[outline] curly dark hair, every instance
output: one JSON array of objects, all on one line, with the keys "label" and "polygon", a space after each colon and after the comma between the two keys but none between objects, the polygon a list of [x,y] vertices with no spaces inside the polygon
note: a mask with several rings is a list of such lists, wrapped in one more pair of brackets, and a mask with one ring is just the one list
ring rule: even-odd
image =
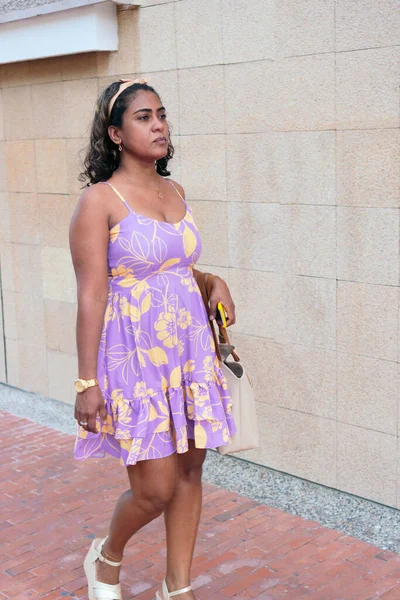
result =
[{"label": "curly dark hair", "polygon": [[[161,101],[160,96],[152,86],[144,83],[135,83],[120,94],[115,102],[109,118],[108,109],[110,100],[119,89],[122,81],[116,81],[105,88],[97,100],[95,112],[91,126],[90,141],[83,163],[84,169],[77,178],[83,182],[87,181],[86,186],[102,181],[107,181],[120,164],[120,154],[115,144],[109,136],[108,129],[110,125],[121,127],[124,112],[140,90],[150,91],[156,94]],[[156,172],[164,177],[169,176],[170,172],[167,168],[169,160],[173,157],[174,149],[169,135],[167,155],[156,162]]]}]

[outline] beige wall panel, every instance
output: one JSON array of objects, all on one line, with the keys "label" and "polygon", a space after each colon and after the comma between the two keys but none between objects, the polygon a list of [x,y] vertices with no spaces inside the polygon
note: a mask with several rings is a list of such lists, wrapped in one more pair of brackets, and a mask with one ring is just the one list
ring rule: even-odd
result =
[{"label": "beige wall panel", "polygon": [[[262,61],[225,65],[225,85],[224,94],[221,93],[221,98],[225,95],[226,109],[226,130],[230,133],[248,133],[252,132],[259,133],[264,132],[274,127],[275,121],[275,65],[273,61]],[[213,108],[213,120],[217,118],[218,114],[211,96],[207,101]]]},{"label": "beige wall panel", "polygon": [[272,271],[279,272],[283,254],[282,223],[282,206],[275,204],[238,202],[229,204],[229,265],[234,268],[261,271]]},{"label": "beige wall panel", "polygon": [[4,92],[1,88],[0,91],[0,140],[4,140],[5,135],[4,132],[4,113],[3,98]]},{"label": "beige wall panel", "polygon": [[320,417],[265,404],[258,403],[257,409],[259,420],[260,431],[265,433],[261,436],[260,448],[243,453],[247,459],[254,460],[271,468],[286,472],[305,479],[318,482],[331,487],[336,487],[336,432],[337,424],[333,420]]},{"label": "beige wall panel", "polygon": [[274,91],[274,97],[269,100],[275,107],[275,129],[280,130],[326,130],[335,128],[335,54],[330,54],[287,58],[276,62],[274,66],[276,73]]},{"label": "beige wall panel", "polygon": [[336,95],[337,129],[344,129],[385,128],[399,127],[399,68],[400,46],[391,48],[382,48],[340,53],[336,54]]},{"label": "beige wall panel", "polygon": [[63,82],[62,86],[62,91],[64,99],[65,121],[66,125],[65,130],[65,136],[68,138],[87,138],[90,134],[90,129],[94,113],[96,101],[98,93],[98,80],[94,78]]},{"label": "beige wall panel", "polygon": [[18,336],[17,323],[17,308],[16,297],[18,293],[4,289],[2,291],[3,300],[4,322],[4,333],[6,337],[10,339],[17,340]]},{"label": "beige wall panel", "polygon": [[281,345],[280,380],[282,385],[281,396],[277,400],[280,406],[293,410],[331,419],[336,419],[336,363],[334,351],[299,345]]},{"label": "beige wall panel", "polygon": [[30,82],[30,68],[33,61],[26,61],[22,62],[10,63],[1,65],[1,83],[3,88],[15,86],[26,85]]},{"label": "beige wall panel", "polygon": [[220,3],[213,0],[183,0],[175,4],[176,18],[176,35],[178,68],[184,68],[201,66],[213,64],[221,64],[223,60],[222,35],[221,10]]},{"label": "beige wall panel", "polygon": [[43,283],[43,297],[55,300],[64,301],[74,303],[76,299],[76,281],[71,258],[69,250],[65,248],[43,247],[41,250],[41,259]]},{"label": "beige wall panel", "polygon": [[[276,178],[277,195],[274,201],[278,201],[282,204],[302,204],[335,205],[336,186],[335,179],[335,131],[305,131],[283,132],[274,132],[273,140],[275,149],[273,166],[275,170],[272,175]],[[272,169],[268,163],[263,167],[267,172]]]},{"label": "beige wall panel", "polygon": [[118,24],[119,50],[115,52],[97,52],[97,73],[99,77],[118,74],[133,73],[137,71],[136,58],[139,50],[140,38],[140,33],[138,25],[139,17],[139,9],[120,11],[118,14]]},{"label": "beige wall panel", "polygon": [[6,192],[0,192],[0,221],[1,225],[0,230],[0,241],[10,242],[12,238],[10,209],[9,194]]},{"label": "beige wall panel", "polygon": [[334,0],[309,0],[301,2],[290,0],[275,2],[275,30],[276,52],[277,57],[283,57],[325,53],[334,51],[335,28],[334,17]]},{"label": "beige wall panel", "polygon": [[61,68],[62,79],[66,80],[85,79],[97,76],[97,53],[93,52],[86,52],[88,53],[83,53],[59,57]]},{"label": "beige wall panel", "polygon": [[7,372],[7,383],[14,386],[19,387],[19,362],[20,362],[18,350],[18,342],[13,339],[5,338],[6,355],[7,365],[6,364]]},{"label": "beige wall panel", "polygon": [[281,286],[280,307],[282,324],[279,330],[278,341],[295,344],[324,348],[328,350],[335,350],[336,346],[336,281],[320,278],[289,275],[282,276]]},{"label": "beige wall panel", "polygon": [[61,81],[62,77],[61,64],[62,64],[61,57],[51,57],[42,59],[30,61],[29,79],[30,83],[35,84],[48,83],[57,81]]},{"label": "beige wall panel", "polygon": [[[0,127],[3,134],[0,139],[15,140],[33,139],[34,135],[33,111],[32,100],[32,91],[30,86],[20,86],[16,87],[4,88],[2,91],[4,130],[1,124]],[[46,119],[37,118],[38,121],[45,121]]]},{"label": "beige wall panel", "polygon": [[41,234],[38,200],[36,194],[25,194],[9,193],[9,206],[11,226],[11,241],[16,243],[37,245],[40,244]]},{"label": "beige wall panel", "polygon": [[400,131],[395,129],[379,130],[374,129],[369,131],[337,131],[337,204],[370,207],[399,207],[400,195],[399,177],[400,167]]},{"label": "beige wall panel", "polygon": [[14,245],[10,242],[2,241],[0,248],[1,267],[2,289],[10,291],[15,291],[15,279],[14,256]]},{"label": "beige wall panel", "polygon": [[377,208],[337,207],[337,249],[338,279],[357,281],[387,285],[399,285],[399,210],[395,208]]},{"label": "beige wall panel", "polygon": [[231,268],[230,273],[230,290],[236,309],[236,322],[232,327],[232,332],[244,333],[279,340],[282,331],[280,304],[281,290],[282,286],[281,277],[276,273],[235,269]]},{"label": "beige wall panel", "polygon": [[206,264],[218,265],[227,267],[229,260],[228,227],[228,212],[226,203],[202,201],[192,201],[190,204],[193,211],[194,218],[199,229],[202,242],[201,260]]},{"label": "beige wall panel", "polygon": [[0,191],[5,191],[7,188],[6,163],[5,156],[5,147],[6,143],[2,141],[0,141]]},{"label": "beige wall panel", "polygon": [[35,162],[35,154],[33,141],[10,141],[5,144],[5,149],[7,188],[9,192],[32,192],[36,191]]},{"label": "beige wall panel", "polygon": [[337,351],[396,361],[398,357],[398,299],[399,291],[398,287],[361,283],[338,281],[337,290]]},{"label": "beige wall panel", "polygon": [[47,369],[47,359],[46,355],[47,351],[45,346],[40,346],[28,344],[24,342],[18,341],[18,386],[28,391],[34,392],[48,396],[49,392]]},{"label": "beige wall panel", "polygon": [[77,356],[59,352],[49,349],[47,352],[49,387],[49,396],[55,399],[66,403],[70,405],[74,405],[76,396],[73,385],[73,381],[78,377],[78,363]]},{"label": "beige wall panel", "polygon": [[6,373],[5,352],[5,335],[3,317],[3,313],[2,298],[0,293],[0,382],[6,383]]},{"label": "beige wall panel", "polygon": [[396,497],[396,457],[397,441],[396,437],[385,433],[337,422],[337,485],[338,489],[395,507]]},{"label": "beige wall panel", "polygon": [[143,7],[151,6],[161,4],[171,3],[175,2],[179,2],[182,0],[141,0],[140,5]]},{"label": "beige wall panel", "polygon": [[66,139],[45,140],[35,141],[36,166],[37,186],[37,191],[43,193],[64,194],[68,193],[67,159],[66,150]]},{"label": "beige wall panel", "polygon": [[36,296],[32,294],[15,293],[15,297],[16,307],[15,305],[16,313],[17,339],[22,341],[25,344],[44,347],[46,344],[45,333],[44,305],[42,296]]},{"label": "beige wall panel", "polygon": [[[108,75],[103,77],[99,75],[98,79],[98,83],[99,95],[100,96],[104,89],[110,85],[112,83],[118,81],[120,77],[115,75]],[[128,79],[133,80],[138,77],[138,74],[133,72],[125,72],[121,77],[125,79]]]},{"label": "beige wall panel", "polygon": [[334,206],[323,206],[283,205],[281,209],[281,233],[284,241],[281,262],[283,271],[287,273],[299,274],[318,277],[325,277],[334,279],[336,275],[336,210]]},{"label": "beige wall panel", "polygon": [[185,195],[188,200],[214,200],[218,201],[226,199],[225,152],[225,136],[211,135],[205,136],[184,136],[180,138],[181,183],[185,190]]},{"label": "beige wall panel", "polygon": [[[241,360],[246,367],[254,384],[255,394],[257,401],[286,408],[292,410],[332,419],[336,419],[336,360],[334,351],[326,350],[298,345],[283,345],[270,340],[259,337],[236,333],[230,337],[235,346]],[[262,360],[255,360],[255,357],[263,357]]]},{"label": "beige wall panel", "polygon": [[356,2],[352,0],[336,0],[335,4],[336,26],[336,51],[342,51],[375,47],[395,45],[399,43],[400,35],[399,0],[387,0],[380,2],[373,0],[360,0]]},{"label": "beige wall panel", "polygon": [[46,343],[47,348],[53,350],[72,355],[76,353],[76,318],[77,304],[45,298],[44,303]]},{"label": "beige wall panel", "polygon": [[226,159],[227,181],[227,197],[230,201],[239,202],[257,202],[272,203],[277,201],[277,173],[275,167],[275,152],[276,138],[274,132],[269,131],[264,133],[226,135]]},{"label": "beige wall panel", "polygon": [[[246,0],[222,0],[221,4],[222,12],[223,40],[223,57],[225,63],[234,63],[275,58],[275,2],[271,0],[254,0],[250,3]],[[244,72],[242,77],[246,77]]]},{"label": "beige wall panel", "polygon": [[32,101],[33,113],[35,116],[33,127],[34,135],[35,140],[41,140],[47,138],[58,138],[65,137],[66,133],[64,97],[62,83],[58,82],[39,84],[32,86]]},{"label": "beige wall panel", "polygon": [[137,47],[137,53],[135,57],[135,70],[148,72],[175,69],[176,65],[174,3],[159,5],[148,8],[139,9],[138,31],[139,35]]},{"label": "beige wall panel", "polygon": [[398,364],[395,362],[361,356],[345,354],[339,352],[337,357],[338,381],[338,410],[337,417],[338,421],[351,425],[375,430],[397,436],[397,407],[399,395]]},{"label": "beige wall panel", "polygon": [[69,248],[69,225],[77,200],[76,196],[48,194],[39,194],[38,200],[40,220],[41,242],[42,246],[51,246],[65,248]]},{"label": "beige wall panel", "polygon": [[15,291],[40,296],[42,295],[42,280],[40,268],[40,246],[36,245],[20,244],[13,244],[13,261],[14,271]]},{"label": "beige wall panel", "polygon": [[183,69],[179,71],[179,100],[180,122],[180,131],[181,135],[213,133],[225,133],[224,114],[224,98],[223,93],[215,95],[216,83],[222,86],[223,78],[223,67],[219,65],[194,69]]},{"label": "beige wall panel", "polygon": [[82,192],[86,182],[82,182],[78,180],[79,175],[84,168],[83,163],[89,143],[89,138],[82,139],[78,138],[77,139],[71,138],[66,140],[66,150],[67,154],[66,158],[67,162],[67,167],[68,189],[69,194],[80,195]]}]

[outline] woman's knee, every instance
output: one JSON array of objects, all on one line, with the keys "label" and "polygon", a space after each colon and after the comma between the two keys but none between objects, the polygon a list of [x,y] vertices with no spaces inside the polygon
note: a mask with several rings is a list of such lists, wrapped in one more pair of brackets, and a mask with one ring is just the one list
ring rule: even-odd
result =
[{"label": "woman's knee", "polygon": [[173,496],[174,492],[175,486],[162,486],[154,485],[156,486],[151,486],[144,490],[142,492],[136,499],[137,503],[147,512],[153,513],[157,515],[161,514],[169,503]]},{"label": "woman's knee", "polygon": [[175,490],[177,477],[176,460],[171,457],[171,460],[163,459],[159,461],[147,461],[128,470],[129,477],[134,500],[145,512],[157,515],[162,513],[172,498]]},{"label": "woman's knee", "polygon": [[206,450],[202,449],[198,449],[193,446],[190,447],[188,452],[179,456],[178,465],[178,477],[180,481],[193,484],[199,484],[201,481],[203,464],[206,457]]}]

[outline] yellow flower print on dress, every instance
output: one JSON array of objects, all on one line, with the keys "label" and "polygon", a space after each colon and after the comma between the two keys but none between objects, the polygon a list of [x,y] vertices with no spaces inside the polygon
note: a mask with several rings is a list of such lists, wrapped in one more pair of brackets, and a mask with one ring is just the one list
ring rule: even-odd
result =
[{"label": "yellow flower print on dress", "polygon": [[156,322],[154,325],[155,330],[158,331],[157,338],[162,341],[165,346],[169,348],[172,348],[178,344],[177,328],[176,323],[176,316],[175,311],[169,311],[167,312],[162,312],[160,313]]},{"label": "yellow flower print on dress", "polygon": [[120,224],[116,224],[112,229],[111,228],[109,234],[110,242],[113,243],[117,240],[120,230]]},{"label": "yellow flower print on dress", "polygon": [[188,287],[188,291],[191,292],[195,292],[199,291],[199,289],[194,277],[188,278],[183,277],[181,280],[182,285],[184,285]]},{"label": "yellow flower print on dress", "polygon": [[214,379],[213,368],[213,361],[211,356],[208,356],[204,358],[203,363],[204,375],[204,379],[207,381],[211,381]]},{"label": "yellow flower print on dress", "polygon": [[191,315],[189,311],[183,308],[178,310],[178,326],[183,329],[187,329],[188,327],[191,323],[192,319]]},{"label": "yellow flower print on dress", "polygon": [[130,406],[128,400],[124,398],[122,389],[114,389],[111,395],[112,406],[111,404],[114,420],[117,420],[119,425],[129,425],[132,420],[129,416],[131,412]]},{"label": "yellow flower print on dress", "polygon": [[206,403],[209,398],[209,393],[208,389],[206,385],[201,385],[195,382],[191,384],[190,389],[193,391],[194,401],[196,405],[201,407],[202,406]]},{"label": "yellow flower print on dress", "polygon": [[133,396],[136,397],[152,396],[155,394],[154,393],[153,389],[148,389],[146,383],[147,382],[141,381],[140,382],[136,382],[133,392]]}]

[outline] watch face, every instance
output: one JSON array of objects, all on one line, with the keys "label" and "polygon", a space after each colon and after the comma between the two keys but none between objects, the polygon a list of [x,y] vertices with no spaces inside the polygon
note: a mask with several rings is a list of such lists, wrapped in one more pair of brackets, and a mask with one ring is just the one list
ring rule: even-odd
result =
[{"label": "watch face", "polygon": [[75,389],[79,394],[79,392],[83,392],[85,389],[85,387],[82,381],[78,379],[75,383]]}]

